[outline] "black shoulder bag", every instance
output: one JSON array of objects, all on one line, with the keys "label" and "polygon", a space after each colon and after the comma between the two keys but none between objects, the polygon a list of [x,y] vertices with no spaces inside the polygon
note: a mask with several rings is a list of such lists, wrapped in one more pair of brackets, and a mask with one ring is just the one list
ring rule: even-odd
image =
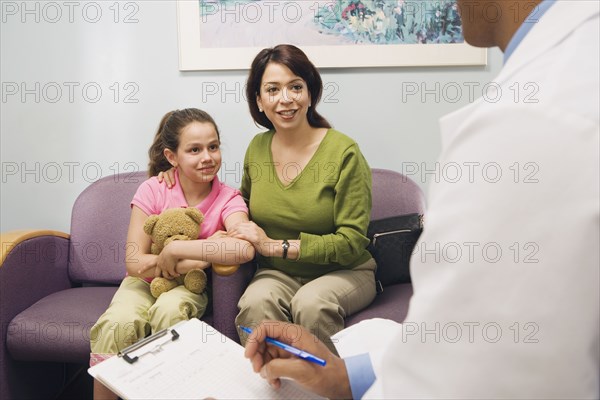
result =
[{"label": "black shoulder bag", "polygon": [[371,221],[368,227],[367,235],[370,240],[370,244],[367,248],[377,262],[377,266],[376,278],[378,286],[378,291],[383,291],[382,287],[397,283],[411,283],[409,264],[410,258],[417,241],[423,230],[423,215],[415,213],[397,216]]}]

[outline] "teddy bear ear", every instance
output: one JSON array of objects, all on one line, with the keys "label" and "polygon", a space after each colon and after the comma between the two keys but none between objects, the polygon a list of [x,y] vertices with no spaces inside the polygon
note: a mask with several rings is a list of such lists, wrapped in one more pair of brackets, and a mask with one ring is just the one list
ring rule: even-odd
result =
[{"label": "teddy bear ear", "polygon": [[159,219],[159,216],[155,215],[152,215],[146,219],[143,229],[146,234],[151,235],[153,230],[156,223]]},{"label": "teddy bear ear", "polygon": [[186,208],[185,213],[187,215],[193,220],[199,224],[201,224],[204,218],[203,214],[197,208],[193,207],[190,207]]}]

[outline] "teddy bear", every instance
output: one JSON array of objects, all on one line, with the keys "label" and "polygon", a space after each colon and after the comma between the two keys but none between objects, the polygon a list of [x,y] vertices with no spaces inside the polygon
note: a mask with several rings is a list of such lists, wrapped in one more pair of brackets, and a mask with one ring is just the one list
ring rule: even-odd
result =
[{"label": "teddy bear", "polygon": [[[152,238],[151,254],[159,254],[165,246],[174,240],[193,240],[199,237],[200,226],[204,218],[203,214],[195,207],[188,207],[186,208],[178,208],[168,209],[164,211],[159,215],[153,215],[147,218],[144,225],[144,232]],[[153,297],[158,298],[161,294],[182,284],[190,291],[198,294],[203,292],[206,286],[207,278],[205,272],[200,269],[196,269],[190,271],[183,276],[171,280],[161,277],[157,277],[152,280],[150,288]],[[233,274],[239,267],[239,265],[222,265],[213,263],[212,268],[218,275],[225,276]]]},{"label": "teddy bear", "polygon": [[[159,215],[152,215],[147,218],[144,225],[144,232],[152,237],[151,253],[158,255],[166,245],[175,240],[192,240],[197,239],[200,231],[200,226],[204,218],[203,214],[195,207],[189,207],[185,208],[174,208],[165,210]],[[199,294],[203,292],[206,286],[207,281],[207,277],[204,271],[200,269],[194,269],[182,276],[174,279],[168,279],[161,277],[155,277],[152,281],[150,287],[151,293],[156,299],[163,293],[183,284],[189,290],[194,293]]]}]

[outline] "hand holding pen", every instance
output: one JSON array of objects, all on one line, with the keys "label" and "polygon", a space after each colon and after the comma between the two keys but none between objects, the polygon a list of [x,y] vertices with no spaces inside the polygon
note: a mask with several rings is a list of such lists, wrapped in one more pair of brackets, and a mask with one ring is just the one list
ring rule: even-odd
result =
[{"label": "hand holding pen", "polygon": [[[326,365],[326,361],[314,355],[285,343],[279,341],[271,337],[267,336],[265,340],[266,343],[271,344],[296,356],[307,361],[312,362],[319,365],[324,366]],[[252,329],[242,326],[238,326],[242,331],[248,334],[252,333]]]},{"label": "hand holding pen", "polygon": [[254,328],[247,339],[245,349],[245,357],[250,359],[254,371],[258,373],[276,388],[281,386],[281,378],[288,378],[293,380],[302,387],[322,396],[330,398],[351,398],[351,393],[346,368],[344,361],[329,351],[327,347],[306,329],[297,325],[276,321],[264,321]]}]

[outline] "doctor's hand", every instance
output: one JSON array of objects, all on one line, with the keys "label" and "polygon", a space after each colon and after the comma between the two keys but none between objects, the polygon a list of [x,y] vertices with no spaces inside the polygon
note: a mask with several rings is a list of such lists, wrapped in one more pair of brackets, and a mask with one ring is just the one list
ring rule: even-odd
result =
[{"label": "doctor's hand", "polygon": [[[304,388],[324,397],[335,399],[342,398],[352,398],[350,385],[344,361],[330,352],[328,348],[306,329],[297,325],[276,321],[264,321],[257,326],[252,327],[253,331],[247,338],[245,349],[245,357],[250,359],[254,371],[259,373],[264,378],[275,388],[279,388],[283,377],[291,379]],[[286,351],[265,342],[267,336],[301,349],[325,360],[327,365],[323,366],[299,358]]]},{"label": "doctor's hand", "polygon": [[165,183],[169,189],[173,187],[175,183],[175,168],[171,168],[168,170],[159,172],[158,176],[157,177],[159,183]]}]

